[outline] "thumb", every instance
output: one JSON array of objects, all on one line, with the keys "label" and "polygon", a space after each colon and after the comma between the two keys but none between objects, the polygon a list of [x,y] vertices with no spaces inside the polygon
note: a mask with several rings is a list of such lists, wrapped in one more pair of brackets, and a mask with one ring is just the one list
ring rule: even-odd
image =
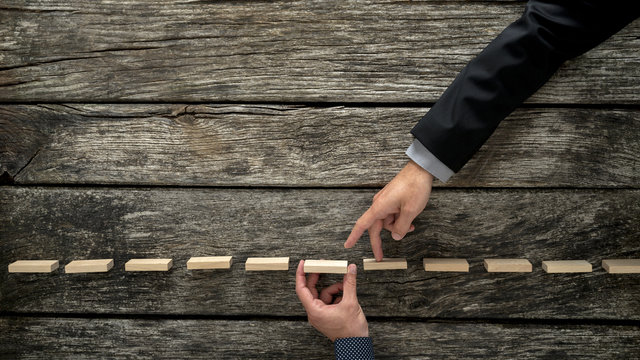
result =
[{"label": "thumb", "polygon": [[352,301],[357,302],[356,281],[357,273],[357,267],[354,263],[348,266],[348,273],[344,275],[343,284],[343,300]]}]

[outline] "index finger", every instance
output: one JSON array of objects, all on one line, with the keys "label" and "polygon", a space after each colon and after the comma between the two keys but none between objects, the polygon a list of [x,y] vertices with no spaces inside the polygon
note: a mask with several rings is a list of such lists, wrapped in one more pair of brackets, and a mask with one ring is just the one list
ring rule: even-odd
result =
[{"label": "index finger", "polygon": [[307,286],[306,282],[306,278],[303,267],[304,267],[304,260],[301,260],[298,266],[296,273],[296,293],[302,304],[306,309],[310,307],[313,302],[314,297],[310,290]]},{"label": "index finger", "polygon": [[363,235],[364,231],[371,227],[378,218],[373,205],[356,221],[356,222],[348,238],[344,244],[344,248],[352,248],[362,235]]}]

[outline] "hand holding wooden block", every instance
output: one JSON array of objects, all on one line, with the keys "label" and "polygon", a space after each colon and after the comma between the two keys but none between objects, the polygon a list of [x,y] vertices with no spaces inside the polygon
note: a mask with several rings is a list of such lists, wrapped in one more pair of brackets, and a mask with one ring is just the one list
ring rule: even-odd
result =
[{"label": "hand holding wooden block", "polygon": [[8,269],[8,273],[49,273],[59,268],[59,260],[19,260],[9,264]]},{"label": "hand holding wooden block", "polygon": [[289,269],[289,257],[251,257],[246,259],[245,266],[245,271],[274,271],[283,270],[285,271]]},{"label": "hand holding wooden block", "polygon": [[452,272],[469,272],[469,265],[466,259],[454,258],[424,258],[423,261],[424,270],[427,271]]},{"label": "hand holding wooden block", "polygon": [[348,260],[305,260],[304,265],[304,273],[325,273],[346,274],[348,270]]},{"label": "hand holding wooden block", "polygon": [[484,266],[487,272],[532,272],[532,264],[526,259],[484,259]]},{"label": "hand holding wooden block", "polygon": [[125,265],[125,271],[168,271],[172,266],[172,259],[130,259]]},{"label": "hand holding wooden block", "polygon": [[232,256],[214,256],[212,257],[191,257],[187,262],[187,269],[191,270],[202,269],[230,269],[232,262]]},{"label": "hand holding wooden block", "polygon": [[371,259],[363,259],[363,267],[365,271],[378,270],[388,270],[407,269],[407,263],[406,259],[402,258],[383,258],[382,261],[378,262],[373,258]]},{"label": "hand holding wooden block", "polygon": [[592,272],[592,265],[588,262],[584,260],[563,260],[559,261],[543,261],[542,264],[543,269],[548,273],[571,273]]},{"label": "hand holding wooden block", "polygon": [[65,273],[84,273],[103,272],[107,272],[113,268],[114,264],[113,259],[96,259],[94,260],[76,260],[71,262],[65,266]]},{"label": "hand holding wooden block", "polygon": [[602,267],[609,273],[640,273],[640,259],[606,259],[602,261]]}]

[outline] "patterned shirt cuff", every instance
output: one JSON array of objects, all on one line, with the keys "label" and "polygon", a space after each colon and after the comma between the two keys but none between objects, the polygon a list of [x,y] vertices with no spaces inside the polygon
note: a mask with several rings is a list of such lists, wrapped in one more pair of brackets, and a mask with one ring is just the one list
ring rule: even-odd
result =
[{"label": "patterned shirt cuff", "polygon": [[334,345],[336,360],[373,360],[374,356],[372,340],[370,337],[351,337],[349,338],[341,338],[335,340]]},{"label": "patterned shirt cuff", "polygon": [[409,147],[406,152],[406,155],[424,169],[444,183],[455,173],[443,163],[424,146],[418,139],[414,139],[413,143]]}]

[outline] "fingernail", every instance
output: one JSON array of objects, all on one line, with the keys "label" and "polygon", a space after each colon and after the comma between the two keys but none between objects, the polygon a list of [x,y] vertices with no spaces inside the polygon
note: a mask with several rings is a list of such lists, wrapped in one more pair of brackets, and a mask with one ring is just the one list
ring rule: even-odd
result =
[{"label": "fingernail", "polygon": [[357,266],[354,264],[350,264],[348,268],[348,272],[351,274],[357,274]]},{"label": "fingernail", "polygon": [[396,233],[392,233],[392,238],[395,240],[401,240],[402,238],[402,236],[401,235]]}]

